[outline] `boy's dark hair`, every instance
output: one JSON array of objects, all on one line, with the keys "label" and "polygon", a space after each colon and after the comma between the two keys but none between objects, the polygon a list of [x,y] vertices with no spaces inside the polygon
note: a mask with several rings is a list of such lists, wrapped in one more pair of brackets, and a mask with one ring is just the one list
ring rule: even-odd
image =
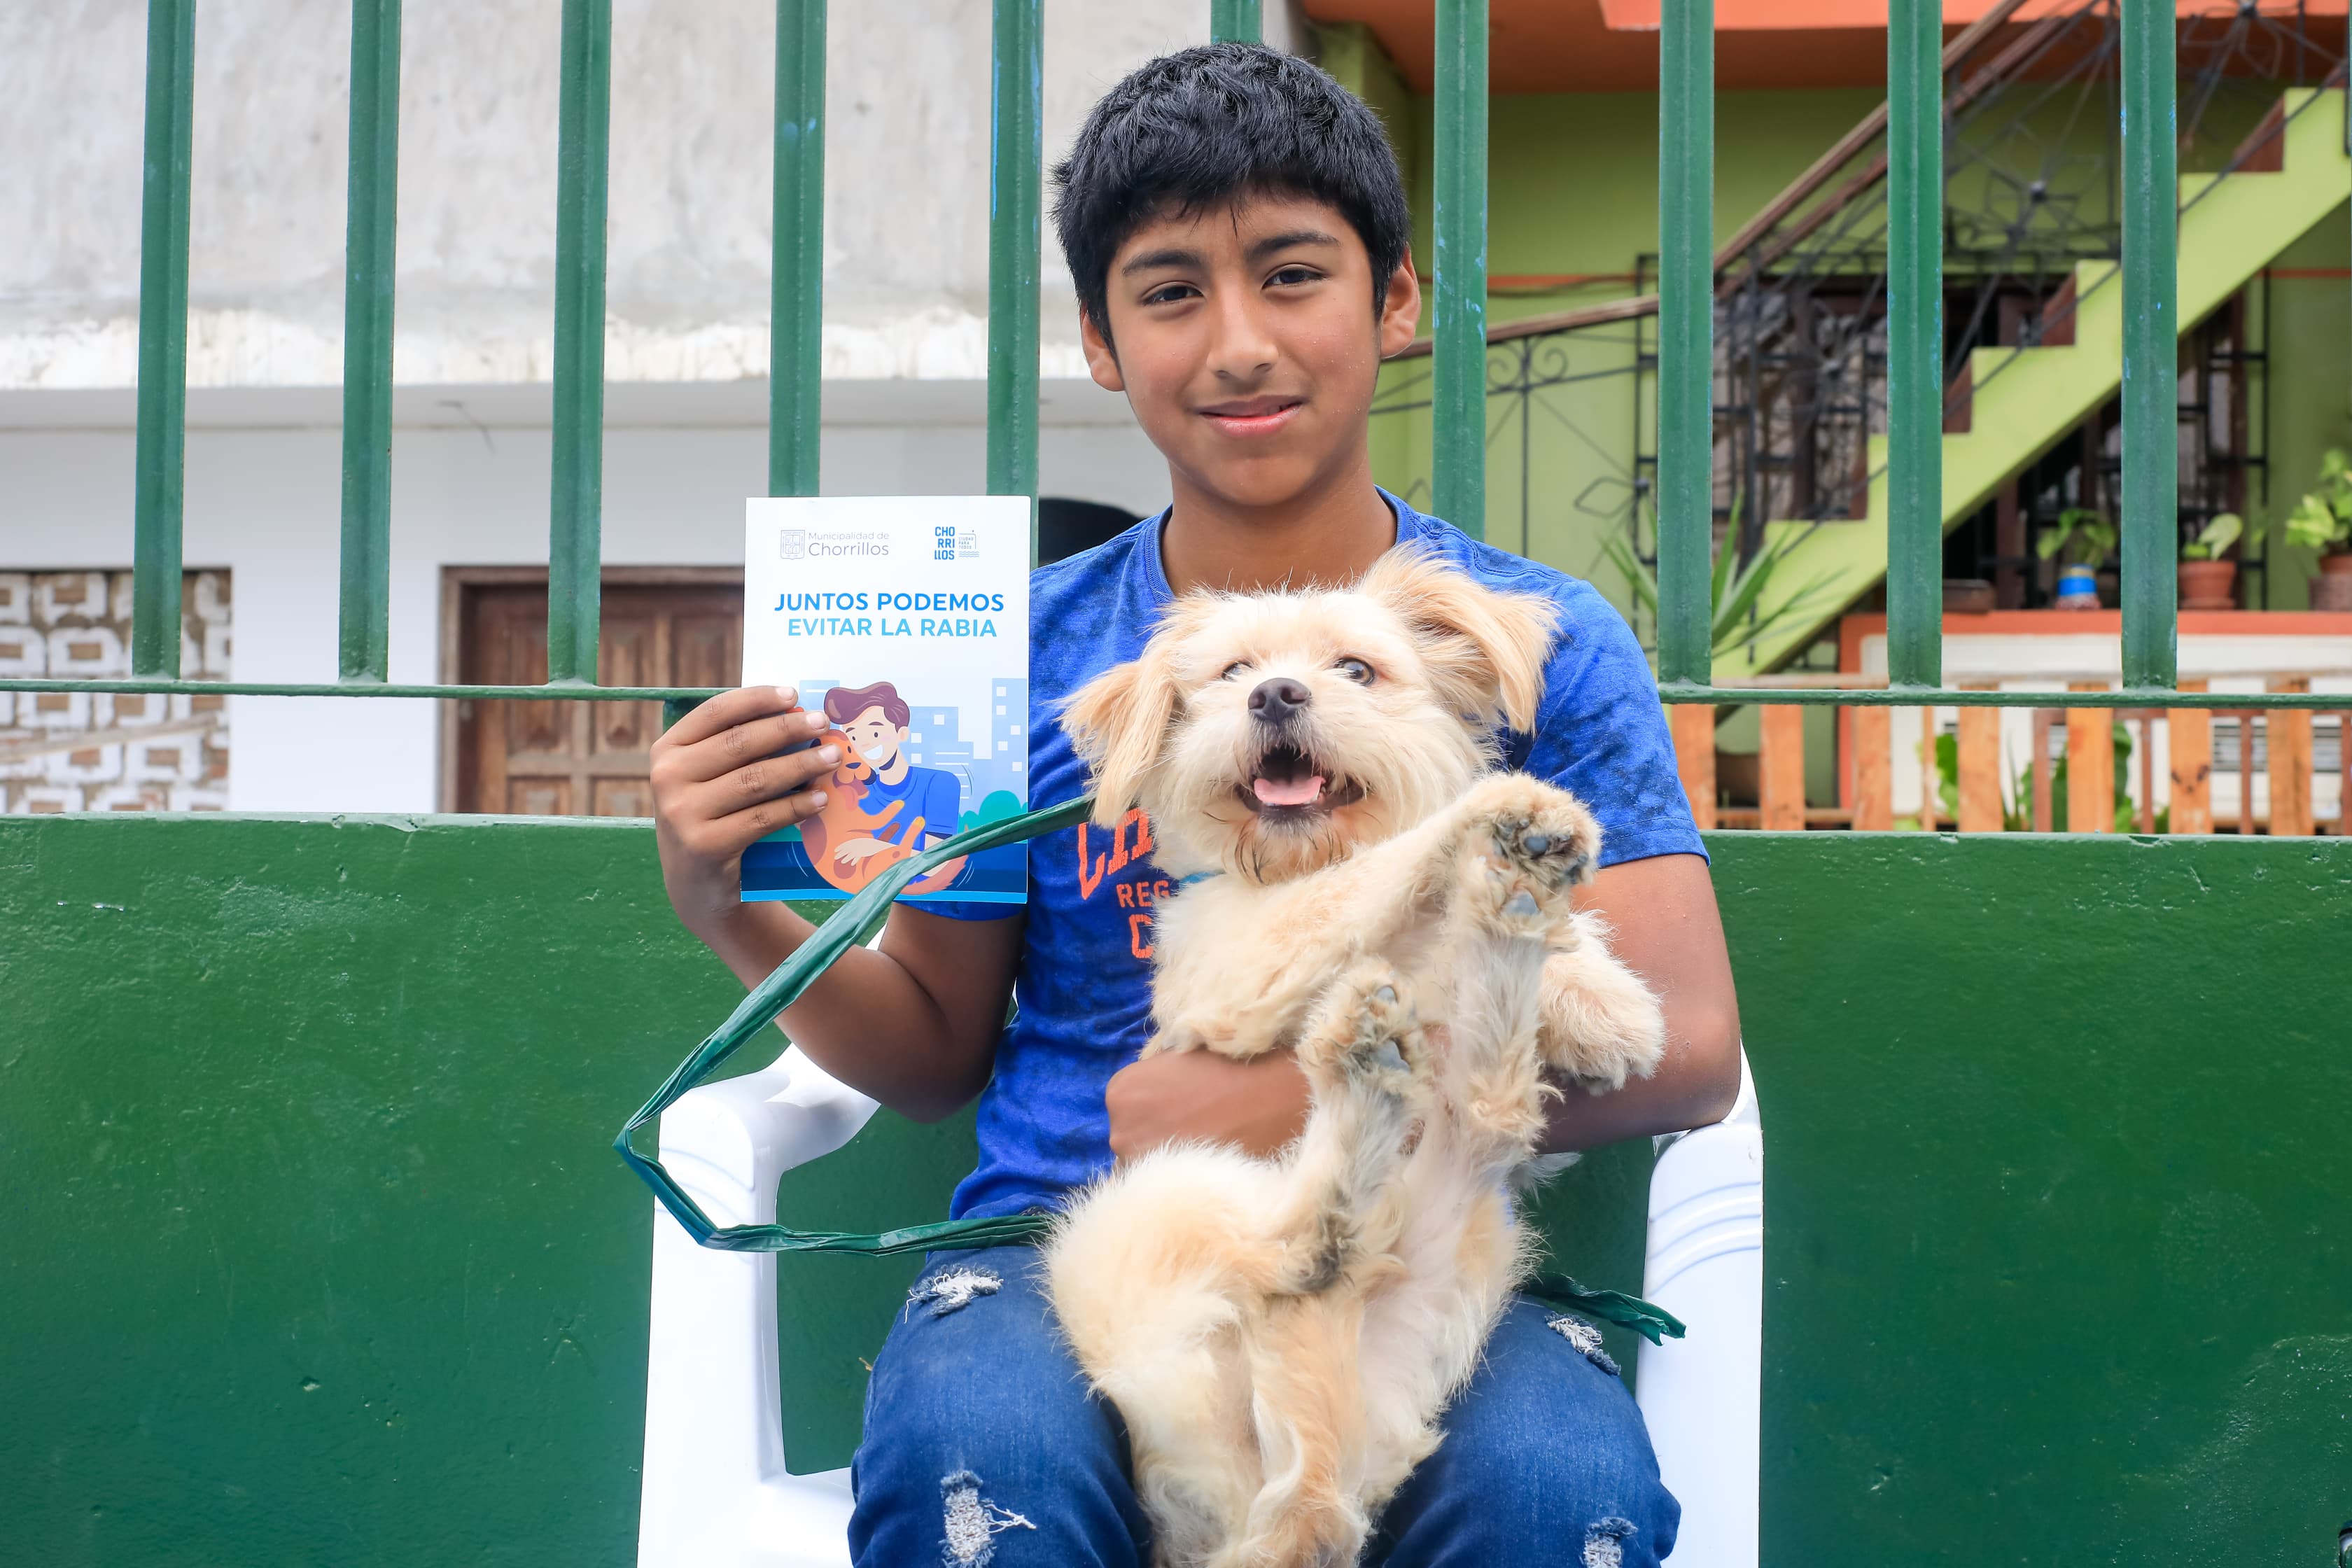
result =
[{"label": "boy's dark hair", "polygon": [[1094,107],[1066,160],[1054,169],[1055,223],[1082,309],[1108,340],[1108,268],[1118,248],[1142,225],[1166,213],[1188,214],[1257,194],[1290,195],[1328,203],[1344,215],[1369,251],[1374,279],[1374,312],[1382,307],[1389,280],[1407,253],[1411,218],[1398,167],[1381,124],[1370,108],[1311,63],[1263,46],[1222,42],[1163,56],[1132,71]]}]

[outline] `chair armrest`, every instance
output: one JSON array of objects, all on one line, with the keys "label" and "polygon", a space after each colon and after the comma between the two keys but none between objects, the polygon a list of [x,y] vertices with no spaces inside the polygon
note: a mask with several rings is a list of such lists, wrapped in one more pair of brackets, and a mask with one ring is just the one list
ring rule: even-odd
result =
[{"label": "chair armrest", "polygon": [[[723,1252],[700,1247],[656,1204],[639,1561],[646,1568],[803,1562],[789,1542],[838,1542],[846,1502],[840,1482],[790,1476],[782,1446],[774,1254]],[[874,1113],[876,1101],[841,1084],[793,1047],[765,1069],[694,1089],[662,1115],[659,1145],[663,1161],[679,1184],[721,1226],[772,1223],[780,1176],[846,1143]],[[821,1560],[838,1560],[837,1545]]]},{"label": "chair armrest", "polygon": [[1636,1394],[1667,1485],[1685,1507],[1675,1556],[1721,1568],[1753,1568],[1759,1554],[1764,1132],[1751,1072],[1743,1048],[1740,1089],[1732,1112],[1720,1123],[1664,1139],[1652,1176],[1643,1296],[1685,1321],[1687,1337],[1640,1348]]},{"label": "chair armrest", "polygon": [[793,1047],[765,1069],[695,1089],[665,1111],[660,1119],[659,1147],[664,1165],[715,1221],[722,1226],[772,1223],[776,1185],[783,1173],[835,1151],[856,1135],[877,1109],[877,1101],[840,1083]]}]

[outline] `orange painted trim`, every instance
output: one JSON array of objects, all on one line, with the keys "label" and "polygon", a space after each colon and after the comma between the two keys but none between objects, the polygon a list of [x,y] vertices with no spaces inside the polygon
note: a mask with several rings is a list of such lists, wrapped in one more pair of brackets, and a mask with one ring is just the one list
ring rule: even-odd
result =
[{"label": "orange painted trim", "polygon": [[[1886,0],[1715,0],[1717,31],[1807,31],[1838,29],[1885,30],[1888,14]],[[1607,26],[1614,31],[1657,31],[1661,24],[1661,0],[1600,0]],[[1995,0],[1945,0],[1942,10],[1945,26],[1953,28],[1976,22],[1992,8]],[[2236,0],[2176,0],[2176,15],[2180,17],[2234,16],[2239,13]],[[2068,0],[2039,0],[2021,8],[2013,21],[2026,24],[2066,6]],[[2306,0],[2302,15],[2312,16],[2338,16],[2346,14],[2346,0]],[[2261,0],[2260,12],[2273,17],[2296,16],[2296,0]]]},{"label": "orange painted trim", "polygon": [[[1490,0],[1490,90],[1496,94],[1650,90],[1657,86],[1657,0]],[[1864,5],[1848,0],[1717,0],[1718,31],[1715,75],[1718,90],[1809,90],[1836,88],[1884,88],[1886,59],[1885,0]],[[1321,23],[1360,23],[1370,30],[1416,96],[1433,92],[1434,54],[1431,0],[1301,0],[1306,13]],[[2176,0],[2184,15],[2206,18],[2204,28],[2236,14],[2236,0]],[[2347,0],[2305,0],[2329,37],[2343,28]],[[1979,18],[1993,0],[1947,0],[1947,21]],[[2260,0],[2265,16],[2291,16],[2294,0]],[[2020,14],[2031,19],[2059,0],[2033,0]],[[2062,49],[2048,68],[2062,69],[2079,63]],[[2014,21],[2002,31],[2005,38],[2021,31]],[[1859,25],[1824,25],[1851,16]]]},{"label": "orange painted trim", "polygon": [[[1945,637],[1974,636],[2078,636],[2121,637],[2121,611],[2047,609],[1946,616],[1942,626]],[[2286,611],[2203,611],[2180,613],[2178,628],[2182,636],[2352,636],[2352,612]],[[1842,618],[1840,627],[1840,670],[1859,674],[1861,639],[1885,631],[1886,617],[1884,612],[1856,613]]]}]

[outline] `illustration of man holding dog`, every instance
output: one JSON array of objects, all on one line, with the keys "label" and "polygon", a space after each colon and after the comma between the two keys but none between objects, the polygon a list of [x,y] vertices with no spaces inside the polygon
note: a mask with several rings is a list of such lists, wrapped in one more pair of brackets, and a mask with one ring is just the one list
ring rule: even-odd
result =
[{"label": "illustration of man holding dog", "polygon": [[824,695],[824,712],[870,771],[863,781],[862,811],[886,824],[870,834],[831,847],[828,858],[845,870],[896,846],[915,852],[941,843],[955,834],[960,816],[961,788],[956,777],[946,770],[915,766],[905,755],[912,711],[892,683],[886,681],[861,688],[835,687]]},{"label": "illustration of man holding dog", "polygon": [[[1064,726],[1072,697],[1143,652],[1190,595],[1358,585],[1391,551],[1427,558],[1489,590],[1546,600],[1558,628],[1528,675],[1525,718],[1491,734],[1499,767],[1571,793],[1591,815],[1601,843],[1572,906],[1606,922],[1610,949],[1662,1007],[1665,1038],[1654,1071],[1603,1092],[1573,1077],[1550,1077],[1539,1147],[1564,1152],[1709,1124],[1730,1113],[1740,1081],[1738,1007],[1705,848],[1692,821],[1649,662],[1622,616],[1590,584],[1477,541],[1374,483],[1368,422],[1383,362],[1412,342],[1423,319],[1405,186],[1377,115],[1315,65],[1265,47],[1227,43],[1184,50],[1142,65],[1097,104],[1055,174],[1055,220],[1077,295],[1079,336],[1095,382],[1126,397],[1139,428],[1167,459],[1171,506],[1103,544],[1033,574],[1027,804],[1050,808],[1089,793],[1094,774]],[[1191,897],[1137,847],[1175,825],[1138,821],[1131,832],[1067,828],[1030,843],[1026,904],[898,903],[877,946],[854,946],[777,1020],[801,1050],[842,1081],[910,1117],[933,1122],[977,1100],[978,1166],[954,1194],[956,1218],[1055,1212],[1112,1170],[1166,1146],[1217,1145],[1271,1160],[1294,1145],[1313,1109],[1294,1039],[1244,1058],[1196,1048],[1139,1053],[1153,1036],[1153,948],[1135,925]],[[848,1543],[857,1564],[891,1568],[940,1558],[944,1477],[951,1541],[962,1496],[973,1562],[1134,1567],[1161,1559],[1117,1411],[1093,1392],[1054,1315],[1034,1248],[1013,1246],[937,1257],[873,1360]],[[1583,1326],[1514,1296],[1490,1328],[1474,1373],[1443,1410],[1442,1440],[1380,1507],[1364,1564],[1655,1567],[1674,1548],[1680,1517],[1631,1394]],[[850,692],[812,714],[789,687],[720,693],[654,745],[653,784],[663,875],[679,919],[751,986],[808,941],[814,927],[786,902],[740,900],[742,849],[824,809],[840,732],[874,754],[882,789],[922,790],[903,757],[905,704]],[[1297,749],[1259,757],[1256,776],[1202,808],[1316,833],[1337,813],[1377,808]],[[1249,661],[1245,647],[1203,668],[1138,671],[1171,722]],[[1381,691],[1387,674],[1367,647],[1334,646],[1312,679]],[[1303,699],[1254,674],[1269,713]],[[1459,660],[1475,639],[1437,637],[1431,658]],[[1111,758],[1132,773],[1152,756]]]}]

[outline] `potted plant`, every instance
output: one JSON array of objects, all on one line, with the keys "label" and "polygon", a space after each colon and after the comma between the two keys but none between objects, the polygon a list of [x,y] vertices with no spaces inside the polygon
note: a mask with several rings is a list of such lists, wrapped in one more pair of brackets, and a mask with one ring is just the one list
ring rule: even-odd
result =
[{"label": "potted plant", "polygon": [[2323,457],[2317,488],[2301,498],[2285,521],[2286,542],[2321,552],[2320,574],[2312,581],[2310,604],[2313,609],[2352,611],[2352,465],[2343,448],[2330,448]]},{"label": "potted plant", "polygon": [[2054,604],[2059,608],[2097,609],[2100,605],[2096,572],[2114,552],[2117,540],[2116,526],[2098,510],[2083,507],[2069,507],[2037,542],[2037,553],[2042,560],[2060,560]]},{"label": "potted plant", "polygon": [[[1738,561],[1735,540],[1726,537],[1717,551],[1709,579],[1711,657],[1719,658],[1832,603],[1825,595],[1835,573],[1822,572],[1792,593],[1768,603],[1765,590],[1798,546],[1799,537],[1792,534],[1769,543],[1747,563]],[[1654,566],[1622,538],[1604,538],[1602,552],[1623,577],[1633,604],[1654,618],[1660,604]],[[1643,507],[1636,518],[1648,522],[1647,537],[1654,539],[1654,517]],[[1739,505],[1736,497],[1731,510],[1736,516]]]},{"label": "potted plant", "polygon": [[2194,539],[2181,545],[2178,568],[2179,607],[2182,610],[2227,610],[2235,608],[2234,582],[2238,563],[2226,553],[2237,545],[2244,531],[2243,520],[2234,512],[2221,512],[2210,519]]}]

